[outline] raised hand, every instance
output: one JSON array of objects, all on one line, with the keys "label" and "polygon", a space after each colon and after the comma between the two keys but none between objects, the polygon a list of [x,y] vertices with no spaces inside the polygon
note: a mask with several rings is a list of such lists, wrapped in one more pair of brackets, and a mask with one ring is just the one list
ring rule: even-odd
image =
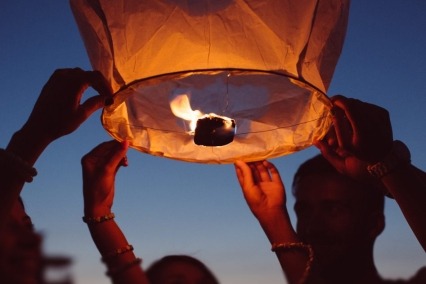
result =
[{"label": "raised hand", "polygon": [[[35,136],[50,142],[75,130],[95,111],[104,106],[112,103],[112,91],[101,73],[97,71],[85,71],[79,68],[72,69],[59,69],[54,72],[43,88],[29,118],[23,128]],[[99,95],[88,98],[84,103],[81,103],[83,94],[89,86],[93,87],[99,94]]]},{"label": "raised hand", "polygon": [[128,142],[120,142],[113,140],[114,141],[104,142],[96,147],[82,158],[84,208],[86,216],[103,216],[111,213],[111,208],[113,204],[115,177],[120,166],[127,166],[127,161],[126,154],[128,147]]},{"label": "raised hand", "polygon": [[[2,185],[0,189],[0,230],[4,225],[12,206],[16,201],[26,181],[31,182],[37,171],[32,167],[48,145],[56,139],[74,131],[96,110],[113,102],[112,93],[104,77],[98,71],[84,71],[80,68],[56,70],[45,85],[27,121],[21,129],[14,133],[5,150],[8,158],[0,164],[0,181]],[[99,94],[88,99],[82,104],[81,100],[84,92],[91,85]],[[12,166],[18,164],[18,169]]]},{"label": "raised hand", "polygon": [[366,168],[368,164],[372,164],[382,160],[391,151],[393,139],[392,129],[388,111],[378,106],[342,96],[334,96],[332,100],[334,106],[333,111],[333,122],[334,126],[326,138],[315,143],[323,155],[339,172],[360,180],[369,178]]},{"label": "raised hand", "polygon": [[259,220],[268,218],[277,212],[282,212],[286,202],[285,190],[279,172],[273,164],[267,161],[252,162],[248,164],[238,160],[235,164],[236,174],[244,196],[247,203],[253,213]]}]

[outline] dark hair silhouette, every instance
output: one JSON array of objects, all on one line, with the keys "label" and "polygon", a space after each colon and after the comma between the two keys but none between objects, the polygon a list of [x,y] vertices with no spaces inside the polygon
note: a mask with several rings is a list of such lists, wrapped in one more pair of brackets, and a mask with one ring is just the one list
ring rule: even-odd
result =
[{"label": "dark hair silhouette", "polygon": [[205,278],[208,282],[206,283],[218,284],[218,281],[212,272],[208,269],[206,265],[199,260],[193,257],[186,255],[168,255],[158,260],[151,264],[149,268],[146,270],[146,274],[151,284],[161,284],[158,279],[160,279],[163,272],[166,269],[171,265],[175,263],[186,263],[193,266],[197,268],[205,274]]}]

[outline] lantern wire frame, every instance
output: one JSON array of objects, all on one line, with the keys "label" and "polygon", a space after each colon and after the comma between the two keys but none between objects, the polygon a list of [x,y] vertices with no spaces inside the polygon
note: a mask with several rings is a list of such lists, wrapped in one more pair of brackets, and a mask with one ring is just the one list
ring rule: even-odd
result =
[{"label": "lantern wire frame", "polygon": [[[131,147],[139,151],[157,156],[190,162],[221,164],[233,163],[237,160],[252,161],[277,157],[299,151],[311,146],[313,141],[324,138],[332,123],[330,111],[332,103],[325,94],[310,84],[279,72],[267,72],[259,70],[217,69],[215,70],[197,70],[173,73],[135,81],[123,87],[115,94],[114,104],[104,109],[102,115],[102,124],[109,134],[119,141],[128,140]],[[188,122],[175,116],[170,109],[170,103],[175,95],[189,95],[192,109],[228,117],[235,120],[237,125],[234,141],[227,145],[212,147],[195,145],[188,126]],[[282,90],[284,85],[286,92],[285,97],[278,90]],[[162,117],[160,121],[154,117]],[[213,94],[208,91],[217,92]]]}]

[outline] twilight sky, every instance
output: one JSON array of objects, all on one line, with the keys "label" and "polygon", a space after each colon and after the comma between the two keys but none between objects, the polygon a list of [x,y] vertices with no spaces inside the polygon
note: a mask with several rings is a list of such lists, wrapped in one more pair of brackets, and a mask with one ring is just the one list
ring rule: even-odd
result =
[{"label": "twilight sky", "polygon": [[[284,279],[274,254],[270,252],[269,242],[245,203],[236,180],[232,165],[207,165],[193,164],[154,157],[131,150],[128,154],[130,166],[119,171],[116,184],[116,197],[113,209],[118,223],[135,249],[137,255],[144,259],[144,267],[164,255],[179,253],[190,254],[205,262],[224,284],[284,283]],[[426,170],[426,98],[425,94],[426,56],[426,17],[426,0],[354,0],[351,5],[349,25],[344,48],[331,85],[328,95],[340,94],[381,105],[390,111],[395,139],[403,140],[411,150],[413,164]],[[36,1],[14,0],[0,3],[0,83],[2,87],[0,109],[0,147],[5,147],[13,133],[20,128],[27,118],[43,86],[55,69],[71,67],[91,68],[67,0],[40,0]],[[108,283],[100,257],[81,218],[83,212],[80,158],[98,144],[110,138],[101,126],[99,110],[85,124],[72,134],[54,142],[35,164],[39,174],[33,183],[27,185],[23,192],[24,201],[37,229],[43,232],[45,239],[44,248],[50,254],[63,254],[71,256],[74,262],[70,273],[77,283]],[[395,202],[387,199],[386,205],[387,227],[376,243],[375,257],[379,271],[385,277],[409,277],[421,266],[426,265],[426,255],[412,233]],[[280,170],[286,187],[290,189],[292,177],[299,164],[319,151],[312,147],[301,152],[272,160]],[[288,206],[294,224],[293,199],[289,193]]]}]

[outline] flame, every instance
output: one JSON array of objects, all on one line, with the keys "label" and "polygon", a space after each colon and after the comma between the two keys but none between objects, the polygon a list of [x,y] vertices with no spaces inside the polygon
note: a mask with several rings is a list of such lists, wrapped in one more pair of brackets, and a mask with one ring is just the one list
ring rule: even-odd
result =
[{"label": "flame", "polygon": [[233,128],[233,123],[231,119],[226,117],[221,117],[225,119],[224,122],[226,130],[227,129]]},{"label": "flame", "polygon": [[196,130],[198,120],[208,117],[213,118],[213,117],[222,118],[224,124],[222,129],[217,131],[228,131],[232,130],[234,133],[234,121],[227,117],[218,115],[213,113],[205,114],[199,110],[192,110],[190,103],[189,96],[185,94],[176,95],[171,101],[170,106],[171,110],[174,115],[189,122],[189,127],[190,129],[189,134],[194,134]]},{"label": "flame", "polygon": [[198,110],[192,110],[190,104],[188,95],[184,94],[180,94],[182,95],[178,95],[170,102],[170,106],[173,114],[178,117],[188,121],[190,122],[190,128],[191,132],[194,132],[196,127],[197,120],[203,116],[202,112]]}]

